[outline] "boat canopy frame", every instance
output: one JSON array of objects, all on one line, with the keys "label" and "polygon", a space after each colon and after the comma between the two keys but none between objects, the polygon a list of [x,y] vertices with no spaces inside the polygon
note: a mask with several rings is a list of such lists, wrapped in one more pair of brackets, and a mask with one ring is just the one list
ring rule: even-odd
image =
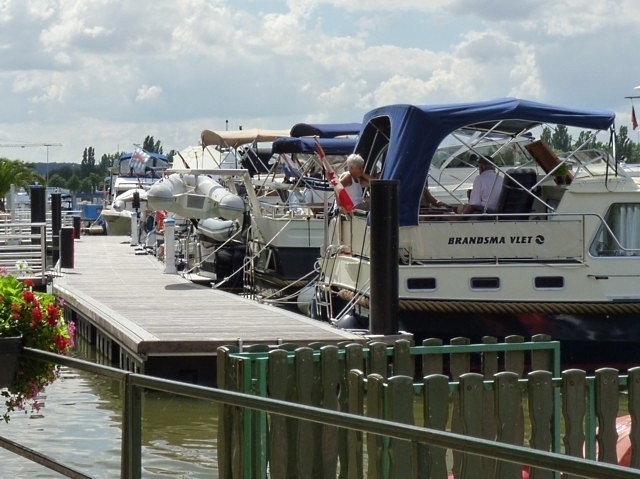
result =
[{"label": "boat canopy frame", "polygon": [[364,116],[363,125],[355,151],[366,159],[366,171],[384,180],[400,180],[399,201],[400,205],[399,226],[418,225],[419,204],[434,154],[441,143],[449,135],[461,129],[514,138],[523,135],[530,130],[545,124],[553,124],[599,131],[610,130],[613,136],[615,114],[609,111],[565,108],[514,98],[502,98],[483,102],[418,106],[403,104],[385,106],[372,110]]}]

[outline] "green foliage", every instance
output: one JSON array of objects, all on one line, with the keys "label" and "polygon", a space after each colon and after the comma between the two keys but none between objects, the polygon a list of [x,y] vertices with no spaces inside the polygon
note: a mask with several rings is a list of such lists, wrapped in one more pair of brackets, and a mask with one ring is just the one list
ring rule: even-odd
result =
[{"label": "green foliage", "polygon": [[76,193],[80,191],[81,181],[74,173],[66,182],[66,186],[72,193]]},{"label": "green foliage", "polygon": [[60,188],[65,188],[66,186],[66,181],[60,174],[56,173],[49,177],[49,179],[48,186]]},{"label": "green foliage", "polygon": [[4,210],[5,206],[4,199],[9,192],[12,184],[18,188],[23,187],[27,188],[30,184],[39,183],[44,183],[44,179],[30,165],[19,160],[10,160],[6,158],[0,158],[0,209]]}]

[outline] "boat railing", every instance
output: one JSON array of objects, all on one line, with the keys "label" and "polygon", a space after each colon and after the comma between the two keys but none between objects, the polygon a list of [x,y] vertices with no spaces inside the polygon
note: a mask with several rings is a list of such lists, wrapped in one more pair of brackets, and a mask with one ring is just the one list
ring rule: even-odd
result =
[{"label": "boat railing", "polygon": [[[280,441],[286,437],[289,426],[282,430],[277,425],[298,424],[304,428],[295,441],[306,450],[297,466],[298,473],[317,463],[310,461],[310,453],[317,454],[313,447],[319,437],[312,434],[313,429],[321,426],[342,435],[350,452],[342,457],[343,467],[357,475],[368,463],[369,467],[379,460],[384,462],[380,477],[407,477],[414,460],[412,450],[424,453],[425,448],[437,455],[448,449],[464,454],[466,467],[481,459],[501,461],[502,467],[521,468],[523,463],[534,467],[583,477],[628,479],[637,478],[637,469],[584,459],[582,450],[568,450],[566,454],[509,443],[505,440],[486,439],[469,434],[456,433],[434,427],[417,426],[400,417],[396,420],[373,417],[374,405],[369,403],[369,416],[363,415],[364,396],[355,394],[358,390],[364,392],[361,373],[349,372],[348,386],[352,399],[346,413],[314,406],[312,401],[290,401],[235,391],[183,383],[130,372],[111,367],[35,349],[24,348],[25,357],[54,363],[100,376],[120,381],[124,387],[122,406],[121,477],[137,479],[142,477],[142,416],[145,391],[155,391],[219,403],[218,444],[218,473],[220,477],[269,477],[266,460],[266,444],[256,437],[251,443],[243,442],[245,434],[254,427],[266,427],[268,413],[273,432],[280,435],[270,450],[277,455],[289,450],[293,461],[294,449],[283,447]],[[592,378],[576,373],[551,378],[550,372],[543,378],[534,378],[531,383],[554,395],[554,388],[576,382],[579,391],[569,388],[565,399],[585,397],[596,398],[589,408],[590,434],[595,434],[595,405],[603,396],[611,401],[611,391],[617,391],[619,384],[626,384],[635,392],[639,370],[634,370],[627,376],[616,376],[617,381],[612,381],[611,371],[607,370]],[[38,463],[67,477],[82,478],[91,477],[72,465],[61,463],[42,451],[34,450],[0,436],[0,446],[31,461]],[[478,382],[474,375],[468,380],[445,384],[444,391],[459,391],[463,399],[468,396],[460,388],[473,386],[469,391],[483,393],[492,389],[491,382]],[[396,390],[408,401],[414,396],[414,387],[410,377],[398,376],[379,392]],[[495,384],[500,388],[495,400],[504,401],[507,394],[518,392],[526,384],[509,376]],[[374,454],[363,455],[363,434],[367,434],[367,444],[372,448],[384,443],[395,452],[391,462],[383,461]],[[571,431],[566,432],[572,449],[579,440],[579,422],[571,422]],[[578,420],[581,409],[568,404],[562,408],[572,414],[573,420]],[[404,402],[391,402],[388,409],[392,417],[394,411],[402,411]],[[374,377],[368,377],[370,393],[377,383]],[[427,477],[433,478],[448,477],[432,470]],[[595,443],[588,450],[588,457],[594,457]],[[295,355],[307,354],[309,348],[301,348]],[[330,443],[336,446],[338,435],[330,435],[335,439]],[[307,376],[301,373],[296,377],[303,381]],[[601,445],[609,450],[610,434],[609,440]],[[612,414],[606,413],[607,425]],[[504,416],[507,426],[512,422]],[[290,352],[279,350],[287,356]],[[47,444],[44,436],[41,444]],[[325,449],[319,446],[320,454]]]}]

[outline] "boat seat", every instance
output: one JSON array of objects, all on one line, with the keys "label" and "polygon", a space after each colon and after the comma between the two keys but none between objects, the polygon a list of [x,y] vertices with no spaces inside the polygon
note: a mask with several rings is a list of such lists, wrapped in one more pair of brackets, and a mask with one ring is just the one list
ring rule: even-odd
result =
[{"label": "boat seat", "polygon": [[531,168],[523,168],[519,169],[508,169],[504,178],[498,204],[498,211],[501,213],[530,213],[533,205],[534,196],[530,191],[537,181],[537,175],[535,170]]}]

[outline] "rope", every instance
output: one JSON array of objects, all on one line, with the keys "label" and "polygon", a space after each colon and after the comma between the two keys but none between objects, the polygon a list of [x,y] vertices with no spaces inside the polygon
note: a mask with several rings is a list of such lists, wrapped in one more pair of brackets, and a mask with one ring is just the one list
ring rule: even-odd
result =
[{"label": "rope", "polygon": [[[627,314],[640,312],[640,303],[584,303],[562,302],[547,303],[537,302],[497,302],[475,301],[444,301],[416,299],[412,300],[401,300],[399,302],[399,309],[404,311],[444,313],[489,313],[493,314],[516,313],[575,314]],[[351,291],[341,289],[338,293],[338,297],[345,301],[352,301],[356,295]],[[362,296],[357,301],[358,305],[369,309],[369,297]]]}]

